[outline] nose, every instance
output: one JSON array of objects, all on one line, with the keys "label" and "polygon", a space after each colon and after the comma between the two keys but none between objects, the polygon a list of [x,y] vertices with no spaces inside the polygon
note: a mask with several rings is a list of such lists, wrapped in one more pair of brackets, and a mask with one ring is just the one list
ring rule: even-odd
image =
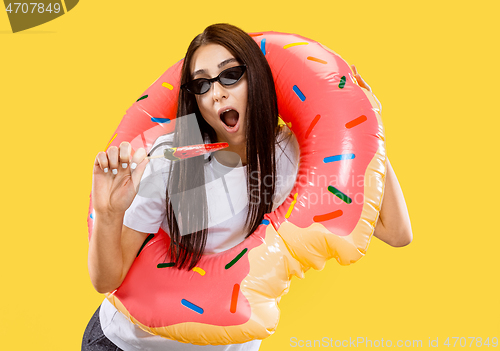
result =
[{"label": "nose", "polygon": [[212,93],[212,94],[214,101],[220,102],[223,98],[228,98],[228,90],[219,82],[214,82],[212,85],[213,92]]}]

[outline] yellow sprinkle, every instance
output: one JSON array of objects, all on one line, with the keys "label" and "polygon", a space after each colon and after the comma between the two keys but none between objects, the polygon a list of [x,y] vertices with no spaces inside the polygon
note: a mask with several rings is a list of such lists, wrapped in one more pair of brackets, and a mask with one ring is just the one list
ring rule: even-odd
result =
[{"label": "yellow sprinkle", "polygon": [[297,197],[298,193],[295,193],[294,195],[294,199],[290,205],[290,206],[286,214],[285,213],[285,218],[289,218],[296,202],[297,202]]},{"label": "yellow sprinkle", "polygon": [[294,46],[303,45],[308,45],[308,43],[306,42],[297,42],[299,43],[294,43],[285,45],[285,46],[282,48],[287,49]]},{"label": "yellow sprinkle", "polygon": [[207,273],[201,268],[199,267],[194,267],[192,270],[199,273],[202,277],[203,276]]},{"label": "yellow sprinkle", "polygon": [[282,118],[279,115],[278,125],[279,127],[287,125],[290,129],[292,126],[292,122],[287,122],[289,123],[284,122]]},{"label": "yellow sprinkle", "polygon": [[115,134],[111,140],[109,142],[105,149],[106,151],[110,145],[117,136],[117,134]]},{"label": "yellow sprinkle", "polygon": [[174,89],[172,88],[174,87],[170,84],[165,82],[161,84],[163,85],[161,86],[168,88],[170,90]]}]

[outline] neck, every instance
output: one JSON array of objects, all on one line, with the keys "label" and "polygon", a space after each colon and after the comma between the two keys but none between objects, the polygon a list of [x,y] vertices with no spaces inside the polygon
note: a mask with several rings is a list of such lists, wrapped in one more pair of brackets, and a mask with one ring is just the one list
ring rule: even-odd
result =
[{"label": "neck", "polygon": [[247,164],[246,153],[246,146],[244,145],[238,146],[234,146],[230,145],[230,146],[220,151],[215,152],[214,155],[218,162],[225,166],[229,167],[233,167],[244,166]]}]

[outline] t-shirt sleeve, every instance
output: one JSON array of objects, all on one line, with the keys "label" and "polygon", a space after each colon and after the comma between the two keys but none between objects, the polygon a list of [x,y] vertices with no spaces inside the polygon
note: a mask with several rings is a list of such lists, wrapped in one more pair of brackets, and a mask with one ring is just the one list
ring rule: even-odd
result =
[{"label": "t-shirt sleeve", "polygon": [[[168,178],[170,164],[169,160],[162,158],[151,159],[148,164],[141,179],[138,192],[130,207],[126,210],[124,218],[124,225],[134,230],[145,233],[156,233],[160,227],[165,218],[166,212],[166,186]],[[172,135],[166,135],[158,138],[151,149],[150,156],[163,155],[163,150],[171,146],[172,139]]]}]

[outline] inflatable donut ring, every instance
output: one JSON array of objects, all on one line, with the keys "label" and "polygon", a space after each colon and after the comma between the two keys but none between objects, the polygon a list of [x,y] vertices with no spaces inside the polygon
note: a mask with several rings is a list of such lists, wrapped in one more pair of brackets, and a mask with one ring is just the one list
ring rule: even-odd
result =
[{"label": "inflatable donut ring", "polygon": [[[292,274],[301,278],[309,268],[322,269],[327,259],[334,258],[342,265],[353,263],[364,255],[377,221],[382,199],[386,169],[384,134],[378,105],[370,92],[358,86],[347,63],[338,55],[315,41],[297,35],[272,32],[251,34],[270,64],[275,80],[280,116],[296,136],[300,150],[300,162],[297,181],[291,193],[281,206],[266,216],[256,231],[239,245],[218,254],[205,255],[192,271],[173,269],[167,252],[169,237],[162,231],[150,235],[134,262],[121,286],[106,296],[117,309],[147,332],[171,339],[200,345],[241,343],[267,337],[275,331],[279,318],[278,301],[289,289]],[[133,148],[144,147],[150,149],[157,136],[173,131],[182,62],[178,62],[161,76],[128,111],[108,145],[118,145],[123,141],[130,141]],[[89,233],[92,228],[92,214],[89,218]]]}]

